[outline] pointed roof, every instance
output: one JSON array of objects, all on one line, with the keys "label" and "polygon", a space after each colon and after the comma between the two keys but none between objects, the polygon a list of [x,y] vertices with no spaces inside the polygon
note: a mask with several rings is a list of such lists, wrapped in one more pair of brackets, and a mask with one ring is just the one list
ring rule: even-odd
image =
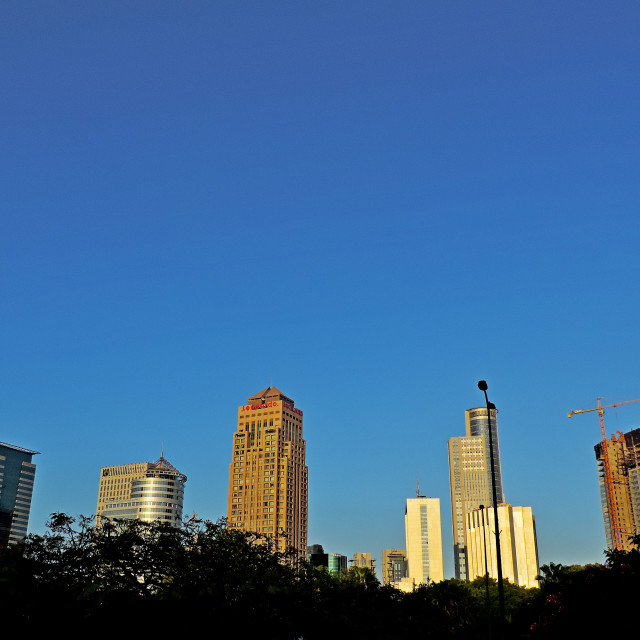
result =
[{"label": "pointed roof", "polygon": [[186,476],[179,471],[162,455],[156,462],[152,463],[152,467],[156,469],[164,469],[168,471],[172,472],[186,479]]},{"label": "pointed roof", "polygon": [[270,386],[248,398],[248,402],[255,401],[259,401],[263,399],[269,399],[276,398],[280,400],[286,401],[293,405],[294,405],[294,401],[279,390],[274,387]]}]

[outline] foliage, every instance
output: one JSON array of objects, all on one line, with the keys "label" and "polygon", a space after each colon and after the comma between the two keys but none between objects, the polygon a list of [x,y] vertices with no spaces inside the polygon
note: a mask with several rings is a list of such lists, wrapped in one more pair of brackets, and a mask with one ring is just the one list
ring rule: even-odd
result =
[{"label": "foliage", "polygon": [[391,640],[407,636],[431,639],[480,640],[499,630],[502,638],[557,638],[582,634],[589,636],[612,621],[606,612],[630,610],[640,589],[640,551],[609,552],[606,565],[578,566],[547,565],[540,568],[541,589],[526,589],[504,582],[507,623],[499,629],[496,581],[489,580],[489,610],[486,606],[486,585],[484,577],[467,583],[455,580],[423,585],[408,594],[380,584],[372,571],[353,568],[336,575],[276,552],[272,539],[227,528],[224,520],[216,523],[192,519],[179,528],[133,520],[109,521],[96,528],[92,518],[81,518],[77,521],[64,514],[53,514],[46,535],[29,537],[22,548],[0,549],[0,600],[3,604],[3,621],[35,630],[80,623],[78,628],[104,629],[123,628],[138,619],[140,629],[156,628],[159,620],[161,632],[187,624],[194,628],[220,627],[220,621],[233,622],[234,637],[314,640],[365,637],[369,640]]},{"label": "foliage", "polygon": [[562,638],[578,636],[593,637],[600,635],[607,637],[627,632],[628,626],[626,616],[635,610],[640,589],[640,536],[634,536],[632,540],[636,546],[630,551],[620,551],[610,550],[605,552],[606,565],[567,566],[551,564],[541,567],[541,593],[527,636],[531,638]]}]

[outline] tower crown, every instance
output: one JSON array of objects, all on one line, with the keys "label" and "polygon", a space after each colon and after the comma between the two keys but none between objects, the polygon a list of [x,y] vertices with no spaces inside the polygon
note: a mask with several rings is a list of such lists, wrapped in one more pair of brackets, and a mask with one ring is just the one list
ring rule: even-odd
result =
[{"label": "tower crown", "polygon": [[294,401],[279,390],[274,387],[270,386],[248,398],[249,403],[256,401],[269,400],[274,400],[274,399],[288,402],[289,404],[294,405]]}]

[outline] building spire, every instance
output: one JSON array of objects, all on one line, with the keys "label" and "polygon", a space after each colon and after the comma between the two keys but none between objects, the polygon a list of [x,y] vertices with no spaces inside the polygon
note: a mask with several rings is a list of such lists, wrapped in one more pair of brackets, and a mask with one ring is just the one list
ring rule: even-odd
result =
[{"label": "building spire", "polygon": [[417,478],[416,497],[419,498],[423,498],[427,496],[421,495],[419,485],[419,474],[417,474]]}]

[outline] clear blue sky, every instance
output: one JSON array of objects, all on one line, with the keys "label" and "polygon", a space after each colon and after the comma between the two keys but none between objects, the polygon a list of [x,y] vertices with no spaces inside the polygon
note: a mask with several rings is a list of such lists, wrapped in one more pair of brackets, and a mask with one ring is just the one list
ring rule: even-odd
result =
[{"label": "clear blue sky", "polygon": [[[514,505],[532,505],[537,521],[541,562],[582,563],[601,560],[604,538],[593,447],[600,435],[595,413],[567,419],[568,410],[639,397],[640,135],[640,7],[637,2],[489,2],[405,1],[28,2],[4,2],[0,10],[1,120],[1,321],[0,440],[40,451],[30,527],[40,533],[50,512],[94,513],[100,466],[157,459],[163,442],[166,457],[188,476],[185,511],[214,519],[225,514],[228,471],[237,406],[272,381],[303,410],[310,479],[310,541],[345,554],[404,546],[404,500],[413,496],[418,472],[423,491],[442,500],[446,574],[453,575],[446,439],[464,433],[464,410],[483,402],[475,382],[484,377],[498,409],[505,494]],[[606,414],[608,432],[640,427],[640,402]]]}]

